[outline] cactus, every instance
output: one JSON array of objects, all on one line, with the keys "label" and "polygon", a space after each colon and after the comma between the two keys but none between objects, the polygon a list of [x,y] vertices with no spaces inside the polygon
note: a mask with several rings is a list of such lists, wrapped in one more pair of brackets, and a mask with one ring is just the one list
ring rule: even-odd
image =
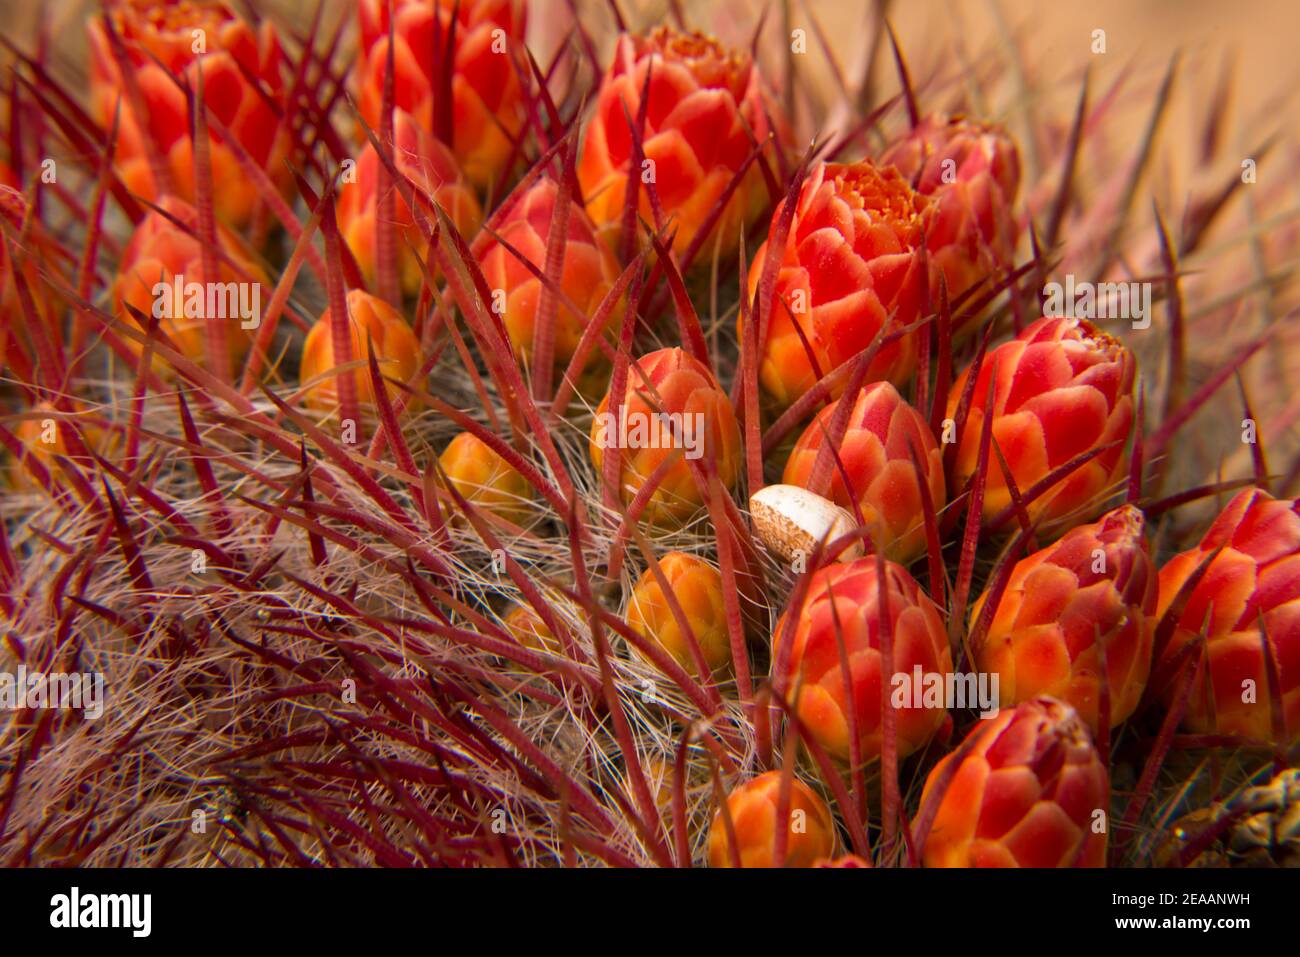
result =
[{"label": "cactus", "polygon": [[[778,644],[785,639],[784,619],[774,627],[774,659],[786,661],[796,701],[796,711],[812,735],[827,752],[844,761],[879,758],[884,743],[886,710],[895,709],[897,720],[897,744],[903,757],[925,745],[947,718],[946,708],[925,703],[922,697],[905,694],[901,706],[895,704],[896,690],[881,678],[919,673],[944,678],[952,671],[951,656],[940,613],[908,573],[894,563],[886,563],[883,585],[873,558],[863,558],[851,563],[826,566],[812,579],[802,604],[786,612],[794,618],[790,648],[784,654]],[[886,627],[892,644],[888,661],[882,647]],[[849,664],[847,680],[840,656]]]},{"label": "cactus", "polygon": [[[959,376],[951,394],[949,417],[956,419],[968,377],[974,379],[968,413],[961,429],[950,479],[954,488],[964,487],[978,467],[984,418],[992,418],[992,438],[1008,467],[989,466],[984,493],[984,516],[990,525],[1006,519],[1006,512],[1013,507],[1012,482],[1023,494],[1036,493],[1024,506],[1029,518],[1056,532],[1089,517],[1126,471],[1128,445],[1134,419],[1136,363],[1130,351],[1120,342],[1086,320],[1043,318],[985,356],[976,376],[972,365]],[[1069,473],[1053,481],[1062,469]]]},{"label": "cactus", "polygon": [[302,18],[292,4],[111,0],[86,15],[88,77],[61,35],[7,36],[0,114],[0,705],[18,667],[103,678],[103,714],[0,706],[0,864],[30,866],[1116,866],[1292,863],[1300,672],[1295,623],[1300,455],[1292,396],[1300,232],[1288,216],[1295,153],[1269,147],[1281,115],[1225,127],[1228,86],[1207,101],[1103,60],[1044,62],[1016,30],[978,57],[951,56],[900,18],[897,40],[876,3],[860,29],[821,29],[834,4],[793,4],[791,36],[742,3],[654,4],[485,0],[362,0],[340,18]]},{"label": "cactus", "polygon": [[[356,5],[360,51],[355,77],[361,116],[376,131],[382,119],[391,31],[393,65],[393,105],[411,115],[419,126],[452,147],[456,160],[469,180],[485,191],[492,188],[508,169],[515,151],[511,143],[520,133],[526,119],[525,98],[508,50],[522,41],[527,20],[524,0],[398,0],[390,24],[388,0],[364,0]],[[449,87],[450,100],[442,93]]]},{"label": "cactus", "polygon": [[[1107,513],[1099,522],[1074,528],[1054,544],[1017,563],[975,652],[978,669],[998,674],[1003,705],[1014,705],[1042,693],[1073,706],[1096,734],[1104,698],[1110,726],[1121,724],[1134,712],[1145,689],[1150,670],[1156,622],[1157,582],[1141,512],[1127,504]],[[972,606],[972,619],[982,614],[985,595]]]},{"label": "cactus", "polygon": [[[781,806],[782,773],[770,771],[740,785],[728,795],[725,810],[719,809],[710,828],[708,847],[710,867],[725,867],[737,866],[753,868],[773,867],[777,864],[778,831],[781,827]],[[789,782],[789,796],[786,800],[786,851],[779,864],[789,867],[811,867],[821,859],[833,856],[837,842],[832,818],[828,806],[804,783],[796,779]]]},{"label": "cactus", "polygon": [[630,364],[624,396],[617,404],[608,392],[593,416],[590,452],[596,472],[603,472],[607,456],[616,460],[617,487],[624,502],[631,504],[662,468],[657,486],[651,486],[645,514],[653,521],[684,522],[705,503],[705,489],[696,468],[702,458],[711,461],[724,488],[733,486],[740,471],[740,437],[732,404],[707,366],[680,348],[668,348],[639,358]]}]

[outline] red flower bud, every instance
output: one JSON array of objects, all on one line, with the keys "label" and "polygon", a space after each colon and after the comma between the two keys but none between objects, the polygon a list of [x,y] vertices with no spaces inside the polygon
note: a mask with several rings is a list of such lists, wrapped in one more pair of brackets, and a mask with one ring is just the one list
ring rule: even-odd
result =
[{"label": "red flower bud", "polygon": [[[409,383],[418,373],[421,360],[419,343],[403,316],[387,302],[354,288],[347,293],[346,306],[350,322],[351,360],[367,360],[367,339],[371,342],[383,378]],[[304,384],[331,370],[341,361],[335,358],[329,308],[310,330],[303,345],[299,377]],[[304,397],[305,405],[324,411],[333,408],[338,402],[337,377],[331,376],[310,387]],[[349,372],[353,377],[359,402],[363,409],[373,409],[376,400],[369,370],[363,366]],[[390,400],[399,392],[396,386],[386,384]]]},{"label": "red flower bud", "polygon": [[[137,116],[130,85],[123,75],[103,18],[93,18],[89,25],[93,116],[106,130],[112,126],[115,110],[121,109],[115,164],[128,189],[154,202],[171,191],[192,204],[195,200],[195,160],[186,95],[176,78],[197,90],[200,61],[202,65],[205,106],[257,165],[284,191],[292,184],[286,160],[290,146],[288,127],[276,113],[284,108],[283,53],[269,19],[256,29],[240,18],[221,0],[108,0],[105,13],[122,42],[127,65],[142,102],[144,117]],[[243,173],[232,149],[210,130],[214,208],[220,219],[239,228],[249,223],[261,200],[257,186]],[[156,182],[151,165],[151,148],[162,161],[171,185]]]},{"label": "red flower bud", "polygon": [[1012,267],[1018,229],[1013,209],[1020,182],[1019,152],[1013,140],[999,127],[958,118],[930,116],[889,147],[880,158],[881,165],[892,165],[921,193],[935,199],[936,213],[928,225],[926,240],[934,272],[934,299],[937,303],[938,275],[945,277],[950,302],[978,283]]},{"label": "red flower bud", "polygon": [[[472,241],[482,222],[482,211],[472,189],[462,176],[454,158],[444,145],[418,127],[409,114],[396,109],[393,128],[393,163],[415,191],[443,209],[461,234]],[[373,284],[376,276],[377,226],[381,161],[373,146],[368,144],[357,161],[355,182],[345,182],[340,185],[337,211],[339,228],[367,282]],[[398,227],[397,248],[401,288],[407,296],[415,295],[423,281],[422,262],[427,255],[425,234],[400,192],[395,198],[395,220]],[[424,220],[431,223],[436,221],[436,214],[417,198]]]},{"label": "red flower bud", "polygon": [[[521,195],[496,227],[494,232],[537,269],[536,273],[494,237],[484,236],[474,249],[486,281],[494,295],[503,295],[502,317],[512,345],[525,365],[530,365],[539,306],[544,286],[537,273],[545,273],[547,252],[558,187],[552,179],[541,179]],[[595,227],[576,201],[569,206],[563,267],[558,286],[581,311],[578,315],[561,301],[557,305],[554,320],[554,358],[560,374],[564,372],[591,320],[621,272],[611,249],[597,238]],[[589,355],[587,367],[594,372],[603,371],[606,385],[608,364],[595,347]],[[616,328],[622,316],[621,302],[609,314],[607,329]]]},{"label": "red flower bud", "polygon": [[[814,385],[819,378],[866,350],[883,328],[888,333],[905,327],[917,320],[922,273],[917,253],[931,201],[915,193],[897,172],[865,161],[853,164],[822,163],[812,169],[802,187],[778,270],[766,339],[761,345],[759,375],[763,388],[780,407],[788,406]],[[913,374],[917,356],[916,336],[910,334],[880,348],[870,366],[867,381],[886,379],[901,385]],[[772,249],[764,242],[749,269],[749,295],[753,297]],[[774,222],[781,216],[783,203],[774,214]]]},{"label": "red flower bud", "polygon": [[[836,447],[845,474],[831,461],[830,496],[836,504],[850,510],[855,500],[874,542],[888,558],[905,563],[919,556],[926,547],[921,491],[909,449],[914,448],[936,512],[946,504],[942,455],[926,422],[914,408],[906,403],[889,382],[871,384],[858,393],[843,441]],[[804,431],[787,462],[783,479],[786,484],[807,487],[824,439],[840,400],[824,408]],[[848,477],[852,491],[845,487],[844,474]]]},{"label": "red flower bud", "polygon": [[[1155,673],[1168,702],[1177,688],[1171,668],[1172,660],[1190,641],[1205,640],[1206,667],[1190,696],[1183,724],[1196,732],[1240,735],[1255,740],[1287,745],[1300,741],[1300,511],[1297,500],[1275,499],[1262,490],[1250,489],[1238,494],[1209,529],[1199,545],[1174,557],[1161,570],[1159,612],[1163,617],[1186,582],[1215,549],[1223,546],[1191,593]],[[1264,653],[1264,635],[1277,672],[1282,724],[1280,741],[1274,732],[1272,696]],[[1195,666],[1195,651],[1187,668]]]},{"label": "red flower bud", "polygon": [[738,478],[742,451],[739,429],[729,397],[720,388],[710,369],[681,349],[669,348],[650,353],[629,365],[625,395],[619,417],[610,412],[610,395],[604,397],[593,420],[590,450],[597,472],[601,471],[607,450],[621,454],[621,466],[618,487],[624,501],[629,502],[668,456],[678,455],[651,496],[644,515],[649,522],[678,523],[686,520],[705,503],[690,464],[711,459],[724,486],[731,487]]},{"label": "red flower bud", "polygon": [[[727,798],[727,806],[735,836],[741,867],[766,868],[775,866],[777,819],[782,775],[781,771],[769,771],[735,788]],[[815,861],[834,854],[838,843],[833,818],[828,806],[805,784],[796,778],[790,781],[786,851],[783,866],[795,868],[810,867]],[[724,868],[733,866],[731,843],[723,815],[720,809],[714,817],[708,840],[709,867]]]},{"label": "red flower bud", "polygon": [[[790,684],[797,689],[796,710],[803,725],[826,751],[845,762],[851,757],[849,713],[854,713],[862,761],[881,755],[884,707],[878,601],[880,593],[874,556],[847,563],[834,563],[814,572],[801,608],[786,611],[797,616],[788,662]],[[946,708],[924,706],[920,689],[903,698],[905,704],[899,708],[894,701],[897,675],[910,679],[918,668],[922,675],[947,675],[952,672],[952,658],[941,612],[904,568],[886,561],[887,618],[892,634],[892,666],[890,702],[897,714],[897,743],[900,757],[924,747],[946,718]],[[773,630],[773,661],[777,660],[785,626],[784,615]],[[848,661],[849,675],[843,673],[840,644]]]},{"label": "red flower bud", "polygon": [[[926,867],[1104,867],[1110,795],[1109,779],[1085,725],[1072,707],[1046,696],[1031,699],[992,718],[979,721],[969,735],[975,745],[962,759],[945,792],[924,845],[923,862]],[[921,807],[925,807],[947,765],[958,758],[955,750],[933,767],[922,794]]]},{"label": "red flower bud", "polygon": [[[998,674],[1001,703],[1008,707],[1040,694],[1051,695],[1074,707],[1095,732],[1098,727],[1102,665],[1100,649],[1104,649],[1111,726],[1124,721],[1137,707],[1149,675],[1156,618],[1157,578],[1145,536],[1143,515],[1127,504],[1107,513],[1099,522],[1074,528],[1056,543],[1016,563],[987,632],[974,654],[978,670]],[[971,621],[979,619],[987,593],[972,606]]]},{"label": "red flower bud", "polygon": [[[1022,495],[1069,461],[1100,447],[1112,446],[1059,480],[1027,506],[1030,519],[1042,519],[1041,530],[1050,531],[1093,515],[1128,467],[1127,440],[1132,429],[1136,364],[1133,354],[1121,343],[1087,321],[1069,318],[1042,318],[1024,329],[1017,338],[989,351],[979,371],[949,486],[956,494],[976,470],[989,384],[994,381],[992,439],[996,442]],[[994,451],[990,446],[983,513],[987,522],[1011,505],[1010,492]],[[963,372],[951,390],[948,414],[953,419],[970,370]]]},{"label": "red flower bud", "polygon": [[[611,65],[602,80],[593,115],[587,127],[577,173],[592,221],[612,240],[620,233],[629,178],[640,177],[638,215],[647,222],[657,222],[649,188],[654,187],[664,220],[672,219],[676,232],[673,249],[680,257],[705,226],[705,221],[756,146],[770,137],[772,108],[757,67],[747,52],[727,49],[711,38],[661,25],[644,37],[620,35]],[[739,231],[754,222],[769,199],[757,161],[749,165],[698,261],[710,261],[714,242],[726,257],[736,251]],[[630,169],[634,147],[631,125],[637,123],[647,76],[651,77],[643,137],[644,159],[640,169]],[[771,148],[764,152],[770,164],[775,158]]]},{"label": "red flower bud", "polygon": [[[410,114],[420,127],[448,141],[464,175],[481,190],[493,187],[509,161],[525,121],[523,93],[509,47],[523,40],[526,10],[522,0],[394,0],[394,106]],[[379,130],[388,52],[389,0],[361,0],[358,6],[360,45],[357,75],[361,115],[372,129]],[[439,103],[445,70],[451,73],[451,103]],[[453,43],[450,64],[444,63],[449,43]]]},{"label": "red flower bud", "polygon": [[[150,317],[158,316],[158,329],[184,356],[202,365],[208,365],[208,322],[224,323],[230,357],[236,361],[246,355],[254,322],[260,322],[260,309],[270,301],[273,286],[235,235],[219,226],[217,235],[220,252],[216,276],[205,276],[200,241],[194,234],[198,227],[198,212],[174,197],[167,197],[138,224],[125,250],[112,293],[117,321],[145,331]],[[127,336],[122,336],[123,343],[133,352],[140,355],[144,346]],[[158,356],[153,363],[155,372],[166,374],[171,365]],[[252,315],[255,304],[259,314]]]}]

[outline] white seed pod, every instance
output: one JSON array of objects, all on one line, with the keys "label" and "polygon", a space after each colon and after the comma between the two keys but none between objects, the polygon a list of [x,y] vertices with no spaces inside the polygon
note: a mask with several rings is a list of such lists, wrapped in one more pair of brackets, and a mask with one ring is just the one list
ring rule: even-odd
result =
[{"label": "white seed pod", "polygon": [[[771,551],[787,561],[794,561],[800,556],[809,557],[819,541],[825,539],[828,543],[856,529],[856,522],[848,511],[823,497],[801,487],[779,484],[764,487],[750,498],[750,510],[758,536]],[[863,550],[861,541],[856,541],[839,554],[838,561],[846,562],[862,556]]]}]

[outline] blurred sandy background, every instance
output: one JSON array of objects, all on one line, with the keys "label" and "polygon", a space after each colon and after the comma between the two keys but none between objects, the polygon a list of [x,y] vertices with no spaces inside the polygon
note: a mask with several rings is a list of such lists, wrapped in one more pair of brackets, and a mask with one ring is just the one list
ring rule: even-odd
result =
[{"label": "blurred sandy background", "polygon": [[[1037,0],[886,0],[884,7],[896,29],[925,106],[944,105],[927,96],[927,87],[947,91],[969,63],[977,73],[1013,41],[1023,56],[1024,76],[998,77],[1022,88],[1019,103],[1003,96],[978,104],[985,111],[1011,118],[1031,99],[1030,109],[1068,119],[1083,66],[1091,64],[1097,91],[1128,70],[1132,92],[1153,91],[1173,51],[1182,50],[1183,66],[1167,133],[1178,140],[1199,136],[1197,121],[1225,70],[1231,69],[1233,100],[1224,136],[1250,138],[1265,119],[1275,126],[1295,128],[1300,117],[1294,92],[1300,84],[1300,65],[1291,49],[1300,26],[1300,5],[1293,0],[1096,0],[1084,4]],[[691,25],[709,30],[728,42],[747,45],[763,11],[768,10],[762,55],[769,68],[784,60],[787,29],[807,29],[808,54],[795,59],[800,79],[833,105],[837,70],[855,92],[874,41],[877,0],[677,0]],[[0,0],[4,34],[31,50],[43,19],[58,61],[67,72],[85,69],[84,17],[98,5],[92,0]],[[569,0],[531,0],[529,40],[541,63],[573,33]],[[583,22],[605,53],[612,44],[614,26],[608,0],[576,0]],[[673,0],[617,0],[631,27],[643,29],[671,16]],[[253,0],[252,6],[276,14],[280,21],[304,31],[315,9],[316,0]],[[1146,104],[1130,96],[1109,122],[1118,133],[1126,123],[1136,136],[1144,121]],[[887,48],[878,52],[872,76],[875,88],[888,95],[898,90]],[[351,16],[352,4],[347,0],[324,0],[328,19]],[[1106,30],[1106,54],[1098,56],[1089,50],[1094,29]],[[818,28],[832,52],[827,57],[818,36]]]}]

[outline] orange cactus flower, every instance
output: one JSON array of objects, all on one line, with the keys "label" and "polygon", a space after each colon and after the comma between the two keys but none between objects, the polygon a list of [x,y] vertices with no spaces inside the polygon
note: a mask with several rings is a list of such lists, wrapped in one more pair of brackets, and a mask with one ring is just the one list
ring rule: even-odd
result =
[{"label": "orange cactus flower", "polygon": [[[1095,732],[1099,726],[1099,702],[1102,667],[1100,649],[1104,649],[1111,726],[1118,725],[1134,712],[1145,688],[1150,669],[1157,602],[1157,573],[1146,541],[1143,514],[1127,504],[1109,512],[1097,523],[1074,528],[1056,543],[1018,562],[1012,572],[987,632],[973,654],[979,671],[998,674],[1001,704],[1008,707],[1044,693],[1072,705]],[[971,621],[978,620],[987,597],[986,593],[972,606]]]},{"label": "orange cactus flower", "polygon": [[[833,563],[814,572],[801,608],[788,610],[773,630],[772,661],[778,660],[787,615],[797,615],[787,666],[800,720],[823,749],[843,762],[851,759],[850,717],[853,713],[862,761],[881,756],[884,710],[878,600],[880,592],[874,556],[847,563]],[[892,639],[892,668],[894,676],[912,676],[918,667],[922,675],[948,675],[954,667],[941,612],[906,571],[892,562],[885,562],[885,588]],[[904,696],[905,706],[898,707],[890,694],[890,707],[895,707],[898,751],[901,758],[924,746],[948,717],[945,707],[926,706],[919,698]],[[849,666],[849,676],[843,675],[840,641]]]},{"label": "orange cactus flower", "polygon": [[[784,409],[810,389],[819,378],[866,350],[883,328],[887,333],[907,326],[917,320],[923,276],[917,251],[923,240],[925,220],[930,215],[931,201],[915,192],[896,171],[865,161],[851,164],[821,163],[812,169],[802,187],[778,270],[766,339],[760,349],[759,381],[774,404]],[[867,381],[886,380],[902,385],[913,375],[917,357],[916,336],[910,334],[880,348],[870,366]],[[771,251],[766,242],[759,248],[749,272],[749,295],[752,299]],[[780,205],[774,214],[774,223],[782,211]]]},{"label": "orange cactus flower", "polygon": [[105,436],[100,429],[85,425],[74,425],[75,418],[59,411],[51,403],[41,402],[34,406],[26,417],[13,427],[14,436],[22,446],[22,451],[10,464],[8,472],[9,484],[18,491],[36,491],[41,487],[27,465],[29,459],[36,461],[50,473],[52,483],[60,484],[62,478],[56,458],[67,457],[81,470],[97,468],[93,459],[75,454],[71,450],[75,443],[69,441],[69,435],[74,429],[86,449],[103,451]]},{"label": "orange cactus flower", "polygon": [[855,854],[845,854],[835,858],[826,858],[820,859],[811,866],[816,868],[855,869],[870,868],[871,864],[866,860]]},{"label": "orange cactus flower", "polygon": [[[352,360],[367,360],[367,338],[372,344],[381,374],[387,379],[408,383],[417,375],[421,363],[419,343],[404,317],[388,303],[359,289],[348,291],[346,303],[350,324]],[[303,345],[299,374],[300,382],[307,383],[333,370],[338,363],[335,355],[328,307],[308,333]],[[309,409],[331,410],[338,402],[336,377],[332,376],[308,387],[302,398]],[[376,400],[369,372],[364,366],[352,372],[359,404],[373,410]],[[388,385],[390,397],[396,398],[397,387]]]},{"label": "orange cactus flower", "polygon": [[[628,182],[639,176],[638,213],[645,222],[656,223],[656,208],[649,191],[653,186],[664,223],[671,219],[677,230],[672,249],[681,257],[705,228],[707,219],[756,146],[774,131],[769,118],[776,114],[757,67],[747,52],[727,49],[711,37],[660,26],[645,36],[620,35],[612,62],[601,83],[580,156],[578,174],[590,217],[612,243],[620,236]],[[711,261],[714,242],[726,257],[737,249],[739,232],[757,219],[769,199],[758,162],[750,164],[709,236],[701,237],[699,262]],[[648,74],[651,80],[642,142],[644,159],[640,169],[630,169],[635,154],[631,123],[636,124]],[[775,161],[774,148],[765,151],[768,163]]]},{"label": "orange cactus flower", "polygon": [[[444,145],[418,127],[410,115],[395,109],[393,129],[393,163],[417,192],[444,209],[459,232],[468,239],[474,238],[482,222],[482,210],[471,187],[462,176],[454,158]],[[368,284],[374,284],[376,273],[377,228],[381,159],[369,143],[357,159],[355,182],[340,185],[337,211],[339,228]],[[400,192],[395,197],[395,220],[400,231],[396,239],[401,289],[408,296],[416,295],[423,281],[421,262],[427,251],[426,235],[416,224],[416,219]],[[425,207],[421,212],[431,222],[436,216]]]},{"label": "orange cactus flower", "polygon": [[[731,790],[726,802],[734,833],[740,865],[745,868],[768,868],[776,865],[776,833],[782,775],[782,771],[768,771]],[[796,777],[790,781],[786,849],[783,865],[792,868],[810,867],[821,858],[834,856],[838,843],[834,820],[828,807],[814,791]],[[722,810],[718,809],[712,822],[708,842],[709,867],[724,868],[734,866],[732,848]]]},{"label": "orange cactus flower", "polygon": [[[1300,500],[1276,499],[1260,489],[1249,489],[1238,494],[1219,516],[1197,546],[1174,557],[1161,570],[1159,580],[1159,614],[1164,616],[1189,578],[1217,547],[1223,546],[1193,590],[1156,670],[1156,680],[1170,701],[1177,688],[1169,665],[1187,643],[1205,637],[1206,664],[1198,685],[1192,689],[1183,723],[1195,732],[1229,734],[1288,746],[1300,739]],[[1268,666],[1264,658],[1265,634],[1270,656],[1276,666],[1282,727],[1275,733]]]},{"label": "orange cactus flower", "polygon": [[[989,384],[995,375],[992,434],[1022,495],[1066,463],[1097,448],[1114,444],[1056,483],[1026,507],[1031,519],[1040,520],[1043,532],[1056,530],[1095,514],[1115,482],[1124,475],[1128,462],[1127,440],[1134,420],[1135,357],[1123,344],[1083,319],[1043,318],[1026,327],[1018,337],[987,353],[974,388],[969,414],[962,431],[948,488],[955,491],[963,487],[976,468]],[[990,450],[983,509],[984,521],[990,521],[1011,505],[1010,493],[995,454]],[[948,414],[953,419],[970,369],[961,374],[951,390]]]},{"label": "orange cactus flower", "polygon": [[[563,375],[591,319],[621,272],[611,249],[597,238],[595,227],[576,201],[569,206],[563,266],[558,285],[582,313],[577,315],[561,302],[557,306],[554,322],[553,356],[558,372]],[[510,341],[523,365],[531,366],[536,325],[543,284],[536,273],[494,237],[484,236],[474,249],[488,287],[504,296],[501,313]],[[558,187],[554,181],[545,177],[521,194],[495,228],[495,233],[542,273],[545,269],[547,252]],[[593,349],[586,368],[608,372],[608,362]],[[617,328],[623,310],[619,305],[608,316],[609,329]]]},{"label": "orange cactus flower", "polygon": [[[466,178],[482,191],[493,187],[506,168],[525,122],[524,98],[510,48],[523,39],[526,19],[525,4],[520,0],[395,0],[393,26],[394,106],[410,114],[418,125],[448,143]],[[380,129],[389,35],[388,0],[362,0],[358,4],[360,47],[357,80],[361,115],[371,128]],[[440,93],[446,77],[450,76],[451,98],[445,102]]]},{"label": "orange cactus flower", "polygon": [[[505,629],[522,645],[535,651],[543,651],[560,654],[561,645],[538,614],[530,605],[516,604],[507,614],[504,620]],[[458,486],[464,496],[469,497],[464,486]],[[458,440],[470,434],[462,433]],[[463,456],[456,456],[457,461],[463,460]]]},{"label": "orange cactus flower", "polygon": [[[279,117],[286,97],[281,68],[285,61],[275,30],[269,20],[256,29],[237,16],[223,0],[109,0],[104,14],[121,40],[131,80],[125,79],[102,16],[89,21],[93,117],[106,129],[111,127],[116,109],[122,109],[115,161],[127,188],[153,202],[172,192],[191,203],[195,201],[195,162],[187,98],[176,78],[197,90],[200,61],[202,65],[205,108],[278,187],[287,191],[292,179],[285,161],[291,148],[288,130]],[[237,229],[248,224],[262,203],[258,187],[244,174],[231,148],[214,130],[210,130],[214,208],[220,219]],[[157,155],[170,183],[156,181],[151,156]],[[144,117],[137,116],[131,84],[138,90]]]},{"label": "orange cactus flower", "polygon": [[[224,323],[230,360],[238,361],[247,351],[263,305],[271,299],[272,285],[235,234],[219,226],[217,233],[222,259],[218,264],[218,275],[209,281],[204,277],[202,247],[195,233],[198,227],[198,212],[174,197],[167,197],[139,223],[126,247],[112,291],[116,320],[146,332],[148,317],[157,316],[159,334],[172,342],[179,353],[203,366],[210,366],[207,323]],[[128,336],[122,336],[123,343],[137,356],[145,347]],[[159,356],[153,362],[154,371],[166,375],[170,366]]]},{"label": "orange cactus flower", "polygon": [[[976,724],[970,735],[975,744],[961,761],[943,796],[921,855],[926,867],[1104,867],[1108,834],[1097,813],[1109,814],[1110,781],[1085,724],[1070,706],[1042,695]],[[931,771],[922,794],[921,806],[925,808],[945,767],[957,757],[956,751],[945,756]]]},{"label": "orange cactus flower", "polygon": [[[55,350],[62,349],[62,334],[59,323],[53,320],[54,314],[47,285],[41,277],[40,264],[43,258],[45,241],[37,236],[21,270],[37,314],[44,320],[43,327]],[[0,161],[0,216],[4,217],[17,235],[29,220],[30,204],[19,188],[17,177],[9,166]],[[0,309],[7,316],[26,317],[10,264],[8,247],[0,241]],[[11,356],[11,349],[16,351],[28,345],[27,355],[32,358],[36,350],[16,336],[12,338],[14,330],[4,323],[0,328],[0,369]]]},{"label": "orange cactus flower", "polygon": [[738,477],[742,452],[739,429],[732,404],[708,368],[679,347],[657,350],[629,364],[625,394],[619,416],[611,412],[608,392],[594,416],[589,449],[598,474],[601,470],[607,449],[622,456],[618,487],[624,501],[629,503],[662,462],[670,455],[678,455],[649,499],[644,515],[648,521],[664,524],[682,523],[705,504],[691,467],[691,460],[712,460],[722,483],[730,488]]},{"label": "orange cactus flower", "polygon": [[[920,413],[904,401],[891,383],[879,382],[866,386],[857,395],[843,440],[836,448],[850,487],[832,459],[829,463],[830,496],[837,505],[850,509],[855,500],[876,546],[889,558],[905,564],[923,553],[926,546],[921,491],[909,449],[915,449],[936,512],[946,503],[942,455],[929,428]],[[822,409],[801,435],[785,465],[783,483],[808,488],[823,439],[840,400]]]},{"label": "orange cactus flower", "polygon": [[[460,495],[479,508],[492,513],[517,525],[525,525],[531,513],[529,503],[533,496],[533,489],[524,476],[481,439],[469,432],[462,432],[457,435],[442,453],[439,462],[448,479]],[[545,645],[539,633],[538,638]]]},{"label": "orange cactus flower", "polygon": [[[659,565],[694,635],[709,670],[714,673],[724,672],[732,663],[723,592],[723,581],[720,571],[701,558],[675,550],[659,558]],[[630,627],[659,644],[689,673],[698,677],[699,673],[686,633],[679,627],[668,600],[652,571],[647,569],[635,586],[628,605],[627,620]]]},{"label": "orange cactus flower", "polygon": [[945,278],[950,299],[956,299],[977,283],[1012,266],[1018,231],[1013,209],[1020,182],[1019,152],[1014,141],[1002,128],[957,117],[930,116],[885,150],[880,159],[881,165],[892,165],[921,193],[934,199],[937,211],[928,226],[926,240],[934,272],[936,295],[938,274]]}]

